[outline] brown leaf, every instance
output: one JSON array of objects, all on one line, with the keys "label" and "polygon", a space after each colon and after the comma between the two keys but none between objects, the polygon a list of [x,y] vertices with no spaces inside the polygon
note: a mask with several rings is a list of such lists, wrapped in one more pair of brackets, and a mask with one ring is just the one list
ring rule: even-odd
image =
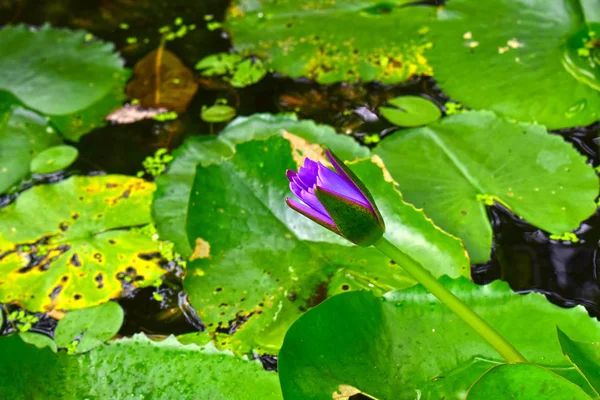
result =
[{"label": "brown leaf", "polygon": [[165,48],[161,47],[147,55],[137,63],[134,69],[132,80],[128,83],[126,91],[129,99],[138,99],[143,108],[158,108],[163,107],[180,113],[184,112],[196,92],[198,87],[193,72],[183,64],[177,56]]}]

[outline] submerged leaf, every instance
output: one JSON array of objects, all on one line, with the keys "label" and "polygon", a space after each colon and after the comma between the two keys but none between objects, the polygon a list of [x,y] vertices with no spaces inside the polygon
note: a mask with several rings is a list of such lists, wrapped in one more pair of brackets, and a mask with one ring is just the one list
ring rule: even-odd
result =
[{"label": "submerged leaf", "polygon": [[473,262],[478,263],[487,261],[490,257],[492,234],[485,206],[497,201],[532,224],[558,236],[577,227],[582,221],[593,214],[596,209],[595,199],[599,189],[596,174],[585,158],[559,136],[550,134],[540,125],[520,124],[498,117],[493,112],[466,112],[447,117],[426,127],[399,132],[382,141],[374,151],[382,158],[406,199],[421,208],[443,229],[463,240]]},{"label": "submerged leaf", "polygon": [[184,65],[176,55],[167,49],[161,47],[148,54],[136,64],[133,73],[133,77],[127,86],[127,94],[130,99],[137,99],[143,108],[166,108],[179,113],[183,113],[197,91],[198,86],[192,71]]},{"label": "submerged leaf", "polygon": [[17,302],[31,311],[70,310],[97,305],[119,296],[123,289],[148,286],[164,273],[158,264],[161,260],[159,243],[139,232],[125,228],[151,223],[149,208],[154,185],[139,179],[116,175],[90,177],[73,177],[59,183],[36,186],[21,194],[14,203],[0,210],[0,303]]}]

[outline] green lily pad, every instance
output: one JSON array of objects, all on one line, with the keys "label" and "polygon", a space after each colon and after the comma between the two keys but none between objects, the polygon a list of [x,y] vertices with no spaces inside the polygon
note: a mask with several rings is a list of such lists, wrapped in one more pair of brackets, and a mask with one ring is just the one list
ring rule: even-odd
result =
[{"label": "green lily pad", "polygon": [[576,367],[587,380],[594,389],[596,394],[600,395],[600,343],[597,342],[597,337],[594,343],[587,343],[571,340],[565,333],[558,329],[558,338],[564,354]]},{"label": "green lily pad", "polygon": [[[84,309],[69,312],[59,321],[54,334],[54,338],[58,347],[68,348],[71,354],[76,353],[83,353],[101,345],[115,336],[123,324],[124,316],[123,310],[119,304],[115,302],[110,301],[100,305]],[[72,349],[69,347],[74,343]]]},{"label": "green lily pad", "polygon": [[234,154],[235,144],[255,139],[265,138],[287,131],[313,142],[324,142],[322,138],[327,138],[327,144],[343,159],[351,160],[357,157],[368,157],[368,150],[346,137],[336,134],[332,127],[317,124],[310,120],[299,121],[295,116],[287,115],[254,114],[250,117],[239,117],[232,121],[217,137],[205,136],[191,137],[179,148],[174,153],[174,159],[165,175],[159,177],[157,181],[157,189],[153,202],[153,214],[160,236],[174,243],[177,251],[185,257],[191,257],[193,248],[188,241],[186,227],[189,206],[188,201],[191,193],[197,164],[206,165],[217,164]]},{"label": "green lily pad", "polygon": [[140,179],[116,175],[88,177],[73,177],[58,183],[36,186],[22,193],[15,202],[0,210],[0,303],[17,302],[31,311],[70,310],[94,306],[119,296],[123,289],[149,286],[164,273],[159,264],[161,260],[158,242],[137,231],[125,229],[150,223],[150,202],[155,186]]},{"label": "green lily pad", "polygon": [[251,0],[237,0],[230,6],[224,28],[230,32],[235,50],[244,55],[258,55],[268,68],[292,77],[309,77],[323,84],[345,81],[355,82],[376,80],[386,83],[398,83],[420,74],[431,75],[432,71],[424,54],[431,44],[426,38],[429,26],[435,19],[435,8],[421,5],[411,5],[411,0],[394,0],[383,2],[376,0],[367,0],[336,2],[317,2],[310,0],[270,0],[258,2]]},{"label": "green lily pad", "polygon": [[40,152],[49,147],[61,144],[62,140],[53,128],[49,126],[47,119],[32,111],[16,106],[3,110],[0,106],[0,193],[4,192],[28,176],[30,172],[30,162]]},{"label": "green lily pad", "polygon": [[[592,56],[582,57],[577,54],[578,49],[584,47],[582,31],[589,31],[579,1],[563,0],[550,1],[496,0],[481,2],[465,0],[454,0],[442,6],[438,12],[438,21],[432,25],[434,47],[428,55],[440,87],[454,99],[471,108],[488,109],[521,121],[536,121],[552,129],[592,124],[600,118],[600,64]],[[593,2],[587,8],[593,10]]]},{"label": "green lily pad", "polygon": [[[76,140],[94,125],[101,125],[105,116],[114,108],[118,107],[124,98],[121,87],[129,74],[123,69],[123,61],[114,50],[114,45],[97,40],[86,40],[86,32],[52,28],[46,25],[38,29],[30,29],[24,25],[3,27],[0,31],[0,52],[3,56],[0,62],[0,90],[7,90],[26,106],[46,115],[57,118],[57,124],[66,138]],[[94,121],[90,121],[91,116],[95,116]]]},{"label": "green lily pad", "polygon": [[[379,399],[451,399],[462,398],[479,374],[503,361],[500,355],[454,314],[421,286],[391,292],[380,298],[364,291],[345,293],[331,298],[302,316],[289,330],[279,355],[278,364],[283,393],[286,400],[331,399],[333,393],[351,387]],[[580,340],[596,339],[600,333],[600,324],[589,317],[583,307],[564,309],[549,303],[543,295],[532,293],[524,295],[514,293],[506,283],[498,281],[486,286],[478,286],[465,279],[451,280],[443,277],[442,283],[488,322],[522,353],[529,362],[551,367],[553,371],[569,378],[573,377],[589,391],[589,385],[578,377],[577,372],[563,355],[556,337],[556,325]]]},{"label": "green lily pad", "polygon": [[396,125],[406,127],[413,127],[425,125],[436,121],[442,116],[441,111],[436,104],[429,100],[418,96],[403,96],[389,100],[390,104],[397,108],[387,107],[379,107],[381,113],[387,120]]},{"label": "green lily pad", "polygon": [[[359,248],[296,213],[285,205],[284,199],[291,194],[284,174],[286,169],[295,169],[305,156],[322,159],[325,151],[319,143],[329,147],[343,159],[352,159],[369,153],[347,137],[338,135],[329,127],[285,117],[260,116],[235,120],[215,141],[189,142],[181,153],[176,154],[170,171],[160,179],[154,209],[161,238],[173,240],[178,247],[185,240],[191,251],[183,254],[191,256],[184,285],[196,310],[212,332],[226,328],[237,333],[219,337],[219,343],[240,352],[255,348],[272,353],[277,351],[288,327],[303,312],[330,295],[355,288],[369,288],[381,292],[415,284],[413,280],[374,248]],[[391,183],[384,180],[384,170],[374,162],[365,160],[352,165],[353,169],[366,183],[376,200],[388,227],[388,238],[438,275],[447,274],[455,277],[469,274],[469,262],[459,241],[440,230],[419,211],[404,202]],[[234,152],[225,161],[216,150],[223,147]],[[235,147],[227,147],[225,140],[240,141]],[[196,173],[192,189],[188,181]],[[180,230],[187,225],[187,234]],[[166,217],[163,210],[170,210]]]},{"label": "green lily pad", "polygon": [[31,161],[31,171],[35,173],[46,174],[55,172],[66,168],[72,164],[78,157],[78,150],[74,147],[67,145],[58,145],[44,150]]},{"label": "green lily pad", "polygon": [[522,399],[555,400],[571,399],[576,400],[590,400],[591,398],[578,386],[557,374],[536,365],[521,363],[519,364],[504,364],[494,367],[484,374],[471,388],[467,396],[468,400],[485,400],[489,399],[506,400]]},{"label": "green lily pad", "polygon": [[201,116],[202,120],[208,123],[218,123],[227,122],[236,116],[236,111],[233,107],[225,105],[214,105],[203,110],[202,109]]},{"label": "green lily pad", "polygon": [[485,206],[496,201],[506,206],[519,216],[552,234],[560,235],[578,227],[581,222],[596,211],[594,200],[598,193],[598,180],[592,167],[586,164],[586,159],[560,137],[548,134],[542,126],[516,123],[497,117],[493,112],[465,112],[447,117],[429,126],[399,132],[382,141],[374,152],[382,158],[407,201],[419,207],[443,229],[462,239],[474,263],[485,262],[490,258],[492,235]]},{"label": "green lily pad", "polygon": [[50,348],[53,352],[57,352],[58,348],[56,342],[50,337],[46,335],[38,333],[32,332],[20,332],[19,335],[23,342],[30,344],[40,349],[42,349],[46,347]]},{"label": "green lily pad", "polygon": [[3,356],[3,361],[0,365],[0,397],[4,399],[81,399],[86,398],[109,399],[131,399],[152,398],[191,400],[199,399],[264,400],[282,400],[276,373],[263,370],[259,361],[250,361],[237,358],[226,352],[220,352],[211,344],[201,347],[194,345],[182,345],[172,336],[161,342],[152,341],[142,334],[129,339],[116,340],[96,348],[85,354],[68,355],[63,352],[57,354],[48,349],[38,349],[21,341],[17,335],[0,338],[0,352]]}]

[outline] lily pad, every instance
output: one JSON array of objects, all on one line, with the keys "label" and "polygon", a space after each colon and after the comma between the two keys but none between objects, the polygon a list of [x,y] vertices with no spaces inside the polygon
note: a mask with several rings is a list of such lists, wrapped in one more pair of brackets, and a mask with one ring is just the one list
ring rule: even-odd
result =
[{"label": "lily pad", "polygon": [[436,104],[429,100],[418,96],[403,96],[389,100],[389,103],[397,108],[387,107],[379,107],[381,113],[387,120],[396,125],[406,127],[414,127],[428,124],[436,121],[442,116],[441,111]]},{"label": "lily pad", "polygon": [[265,76],[267,71],[261,60],[249,58],[245,59],[240,54],[234,53],[220,53],[210,55],[202,59],[195,65],[195,69],[200,70],[203,76],[219,76],[225,81],[230,83],[234,87],[245,87],[253,84],[259,81]]},{"label": "lily pad", "polygon": [[0,106],[0,193],[4,192],[28,176],[30,172],[30,162],[40,152],[49,147],[61,144],[62,140],[53,128],[49,126],[48,119],[32,111],[16,106],[3,110]]},{"label": "lily pad", "polygon": [[[289,330],[279,355],[278,366],[284,397],[291,400],[330,399],[344,387],[351,387],[379,399],[445,398],[449,399],[462,398],[479,374],[503,361],[497,353],[459,318],[420,285],[377,297],[365,291],[346,293],[334,297],[303,315]],[[589,387],[563,355],[556,337],[556,326],[581,340],[597,338],[600,333],[600,323],[590,318],[583,307],[564,309],[551,304],[540,294],[531,293],[524,295],[514,293],[506,283],[498,281],[486,286],[478,286],[465,279],[451,280],[443,277],[442,283],[486,320],[522,353],[528,361],[546,367],[583,385],[589,393]]]},{"label": "lily pad", "polygon": [[[589,30],[579,1],[563,0],[550,1],[508,0],[493,0],[482,2],[463,0],[454,0],[442,6],[438,12],[438,21],[432,25],[432,34],[435,45],[429,55],[439,86],[454,99],[471,108],[488,109],[521,121],[536,121],[552,129],[588,125],[600,119],[600,67],[593,57],[581,57],[576,51],[584,46],[582,32]],[[591,2],[587,9],[598,8],[598,2]],[[590,73],[596,71],[596,76]]]},{"label": "lily pad", "polygon": [[191,400],[195,399],[268,400],[282,400],[276,373],[263,370],[259,361],[250,361],[237,358],[226,352],[220,352],[211,344],[201,347],[194,345],[182,345],[174,337],[158,342],[152,341],[142,334],[129,339],[116,340],[96,348],[86,354],[68,355],[63,352],[57,354],[47,349],[38,349],[21,341],[17,335],[0,338],[0,352],[3,356],[3,361],[0,365],[0,398],[17,400],[37,398],[76,399],[90,398],[107,399],[128,399],[153,398]]},{"label": "lily pad", "polygon": [[575,341],[569,338],[565,333],[558,329],[558,338],[564,354],[576,367],[587,380],[594,389],[596,394],[600,395],[600,343],[598,343],[596,338],[595,343],[587,343]]},{"label": "lily pad", "polygon": [[393,0],[385,2],[370,0],[335,2],[317,2],[310,0],[270,0],[258,2],[251,0],[237,0],[230,6],[224,28],[230,32],[235,50],[244,55],[257,55],[265,63],[266,67],[294,78],[309,77],[323,84],[345,81],[353,82],[377,80],[386,83],[398,83],[420,74],[431,75],[432,70],[424,54],[432,44],[425,39],[430,25],[435,19],[435,8],[421,5],[413,5],[411,0]]},{"label": "lily pad", "polygon": [[227,122],[235,117],[236,111],[233,107],[225,105],[214,105],[203,110],[202,109],[201,116],[202,120],[208,123],[218,123]]},{"label": "lily pad", "polygon": [[[115,302],[110,301],[100,305],[84,309],[69,312],[59,321],[54,334],[56,345],[59,347],[67,348],[71,354],[87,352],[93,348],[101,345],[115,336],[121,327],[124,319],[124,314],[123,310],[119,304]],[[70,346],[74,344],[72,348]]]},{"label": "lily pad", "polygon": [[0,210],[0,303],[16,302],[31,311],[70,310],[97,305],[119,296],[123,289],[149,286],[164,273],[159,264],[161,260],[158,242],[137,231],[125,229],[150,223],[150,202],[155,185],[139,179],[116,175],[88,177],[73,177],[58,183],[36,186],[22,193],[15,202]]},{"label": "lily pad", "polygon": [[198,87],[193,72],[187,67],[182,62],[175,54],[161,47],[148,54],[136,64],[133,73],[133,77],[127,86],[127,93],[129,98],[138,100],[144,108],[166,108],[181,114],[185,111],[196,92]]},{"label": "lily pad", "polygon": [[374,152],[382,158],[407,201],[419,207],[443,229],[462,239],[474,263],[485,262],[490,258],[492,234],[485,206],[496,201],[506,206],[520,217],[552,234],[560,235],[578,227],[580,223],[596,211],[594,200],[598,193],[598,180],[592,167],[586,164],[586,159],[559,136],[551,135],[540,125],[520,124],[498,117],[493,112],[468,112],[447,117],[429,126],[399,132],[382,141]]},{"label": "lily pad", "polygon": [[[91,125],[99,125],[112,108],[118,107],[124,97],[121,91],[127,73],[123,68],[123,62],[114,49],[114,45],[97,40],[86,40],[86,32],[52,28],[46,25],[38,29],[30,29],[24,25],[3,27],[0,31],[0,52],[3,56],[0,62],[0,90],[7,90],[26,106],[46,115],[57,118],[63,135],[72,140],[76,140],[89,129]],[[91,115],[99,117],[93,123],[82,116],[89,117]],[[99,108],[104,115],[98,116]]]},{"label": "lily pad", "polygon": [[42,349],[46,347],[50,348],[53,352],[57,352],[58,348],[56,342],[50,337],[44,334],[37,333],[33,332],[20,332],[19,335],[23,342],[30,344],[40,349]]},{"label": "lily pad", "polygon": [[31,161],[31,171],[36,173],[45,174],[56,172],[66,168],[72,164],[78,158],[78,150],[74,147],[67,145],[58,145],[44,150]]},{"label": "lily pad", "polygon": [[470,389],[467,398],[471,400],[485,400],[493,398],[499,400],[529,399],[546,400],[561,400],[565,399],[580,400],[590,400],[591,398],[578,386],[557,374],[536,365],[521,363],[523,364],[505,364],[494,367],[484,374]]}]

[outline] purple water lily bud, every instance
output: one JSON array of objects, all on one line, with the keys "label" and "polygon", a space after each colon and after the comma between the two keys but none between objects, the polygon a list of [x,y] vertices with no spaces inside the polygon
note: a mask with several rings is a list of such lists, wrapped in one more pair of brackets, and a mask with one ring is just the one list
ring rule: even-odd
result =
[{"label": "purple water lily bud", "polygon": [[354,243],[363,246],[368,246],[380,239],[385,230],[385,225],[372,197],[364,185],[352,171],[334,154],[327,150],[326,155],[336,171],[328,168],[320,162],[306,158],[303,165],[298,172],[287,170],[286,174],[290,184],[290,189],[300,201],[286,198],[286,203],[293,209],[305,216]]}]

